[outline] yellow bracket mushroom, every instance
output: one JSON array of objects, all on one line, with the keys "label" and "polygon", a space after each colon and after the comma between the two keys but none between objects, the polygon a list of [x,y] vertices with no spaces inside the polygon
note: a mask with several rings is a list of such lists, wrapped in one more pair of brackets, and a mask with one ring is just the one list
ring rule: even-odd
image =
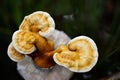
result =
[{"label": "yellow bracket mushroom", "polygon": [[[75,38],[68,42],[68,44],[55,47],[54,46],[54,40],[48,38],[52,38],[53,37],[49,37],[54,34],[55,30],[55,25],[54,21],[50,15],[48,13],[40,11],[37,11],[25,17],[17,31],[13,33],[12,39],[12,43],[9,45],[8,50],[8,55],[13,61],[18,62],[25,58],[25,55],[27,55],[31,57],[35,65],[36,65],[41,68],[49,68],[55,65],[55,63],[59,65],[63,66],[69,69],[70,71],[75,72],[85,72],[89,71],[94,67],[97,62],[98,58],[98,52],[97,47],[94,41],[90,38],[86,36],[79,36]],[[55,48],[57,49],[54,49]]]},{"label": "yellow bracket mushroom", "polygon": [[40,11],[36,11],[38,12],[35,12],[25,17],[21,24],[19,28],[21,30],[25,30],[37,33],[39,33],[41,36],[46,37],[53,34],[54,33],[55,25],[53,18],[46,12]]},{"label": "yellow bracket mushroom", "polygon": [[69,42],[68,43],[67,45],[63,45],[59,47],[55,50],[56,53],[54,55],[54,61],[58,64],[65,67],[74,72],[87,72],[91,70],[95,65],[97,61],[98,57],[98,52],[97,47],[93,40],[91,38],[84,36],[80,36],[78,37],[77,37],[73,39]]},{"label": "yellow bracket mushroom", "polygon": [[[55,24],[54,21],[50,15],[46,12],[40,11],[36,11],[38,12],[35,12],[25,17],[22,22],[19,28],[19,30],[13,33],[12,40],[14,51],[20,55],[24,55],[26,54],[32,57],[35,64],[40,67],[44,68],[48,68],[54,65],[55,64],[53,60],[53,58],[51,58],[53,55],[54,44],[53,41],[52,41],[48,39],[44,37],[46,37],[53,34],[55,28]],[[11,57],[9,49],[11,47],[8,47],[8,56]],[[15,61],[14,59],[13,61]]]}]

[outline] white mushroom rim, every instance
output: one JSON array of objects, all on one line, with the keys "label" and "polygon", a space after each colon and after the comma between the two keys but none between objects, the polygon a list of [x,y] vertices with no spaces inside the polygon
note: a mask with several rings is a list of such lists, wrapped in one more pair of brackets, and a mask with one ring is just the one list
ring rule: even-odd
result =
[{"label": "white mushroom rim", "polygon": [[[16,50],[22,54],[30,54],[36,50],[35,46],[33,45],[35,44],[29,43],[27,43],[27,41],[24,41],[25,39],[23,39],[24,37],[25,36],[26,39],[31,39],[32,42],[34,42],[35,38],[32,36],[29,37],[29,35],[25,35],[23,34],[25,33],[21,34],[21,33],[25,31],[22,30],[17,30],[19,31],[14,32],[12,37],[13,45]],[[31,48],[27,48],[27,46],[29,47]],[[29,42],[31,40],[28,41]],[[27,33],[27,32],[26,31],[26,33]],[[28,45],[29,44],[31,45]]]},{"label": "white mushroom rim", "polygon": [[55,62],[59,65],[63,66],[67,68],[71,71],[76,72],[82,72],[80,73],[85,72],[87,72],[91,70],[95,65],[97,63],[98,57],[98,52],[97,47],[94,41],[90,38],[86,36],[79,36],[73,39],[69,42],[68,42],[67,46],[69,50],[70,51],[61,51],[61,53],[57,52],[54,54],[53,58]]}]

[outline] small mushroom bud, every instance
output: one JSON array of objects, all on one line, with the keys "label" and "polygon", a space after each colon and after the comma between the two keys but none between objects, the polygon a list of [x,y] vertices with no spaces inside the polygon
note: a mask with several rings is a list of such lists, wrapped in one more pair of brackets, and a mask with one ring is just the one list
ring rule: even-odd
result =
[{"label": "small mushroom bud", "polygon": [[77,37],[73,39],[69,42],[67,43],[69,44],[58,47],[55,51],[56,52],[53,57],[55,62],[60,65],[65,67],[74,72],[87,72],[91,70],[95,65],[98,59],[98,52],[97,47],[94,41],[88,37],[84,36],[81,36]]},{"label": "small mushroom bud", "polygon": [[46,37],[52,34],[53,34],[53,32],[55,28],[55,24],[53,18],[46,12],[40,11],[36,11],[38,12],[35,12],[25,17],[23,21],[22,22],[22,23],[19,28],[19,29],[26,30],[33,32],[39,33],[40,35]]},{"label": "small mushroom bud", "polygon": [[17,52],[13,46],[12,42],[11,42],[8,47],[8,49],[7,53],[10,59],[16,62],[18,62],[24,59],[25,57],[25,55],[18,52],[18,50]]}]

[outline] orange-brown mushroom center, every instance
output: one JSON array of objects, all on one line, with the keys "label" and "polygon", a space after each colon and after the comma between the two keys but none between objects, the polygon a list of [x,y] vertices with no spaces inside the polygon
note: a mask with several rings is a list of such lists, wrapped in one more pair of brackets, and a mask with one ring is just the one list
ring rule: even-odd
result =
[{"label": "orange-brown mushroom center", "polygon": [[35,33],[34,35],[36,39],[35,40],[35,45],[37,49],[35,52],[29,55],[33,60],[34,64],[39,67],[42,68],[49,68],[55,65],[55,63],[53,59],[54,49],[54,43],[52,41],[42,37],[39,35]]},{"label": "orange-brown mushroom center", "polygon": [[45,52],[43,53],[38,50],[37,51],[29,55],[30,56],[31,56],[35,65],[41,68],[49,68],[55,65],[55,63],[53,59],[53,56],[54,52],[53,51]]}]

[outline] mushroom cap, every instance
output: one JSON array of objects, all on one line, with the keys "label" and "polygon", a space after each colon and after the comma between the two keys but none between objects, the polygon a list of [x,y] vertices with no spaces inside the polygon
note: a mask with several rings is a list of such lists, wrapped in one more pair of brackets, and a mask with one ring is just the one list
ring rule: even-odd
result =
[{"label": "mushroom cap", "polygon": [[65,67],[74,72],[87,72],[91,70],[95,65],[97,63],[98,57],[98,52],[97,47],[94,41],[90,38],[86,36],[79,36],[73,39],[69,42],[68,43],[66,46],[60,46],[56,51],[56,52],[53,57],[55,62],[60,65]]},{"label": "mushroom cap", "polygon": [[35,45],[34,47],[35,38],[33,34],[32,33],[32,32],[20,30],[19,30],[15,32],[14,33],[12,37],[13,43],[14,48],[19,52],[23,54],[30,54],[36,50]]},{"label": "mushroom cap", "polygon": [[19,28],[19,29],[32,31],[33,32],[37,32],[42,36],[46,37],[52,34],[53,34],[55,27],[55,23],[52,17],[46,12],[41,11],[37,11],[35,12],[34,12],[31,14],[25,17],[22,23]]},{"label": "mushroom cap", "polygon": [[13,46],[12,42],[11,42],[8,47],[8,49],[7,53],[10,59],[16,62],[18,62],[24,59],[25,57],[25,55],[18,52],[18,50],[17,52]]}]

